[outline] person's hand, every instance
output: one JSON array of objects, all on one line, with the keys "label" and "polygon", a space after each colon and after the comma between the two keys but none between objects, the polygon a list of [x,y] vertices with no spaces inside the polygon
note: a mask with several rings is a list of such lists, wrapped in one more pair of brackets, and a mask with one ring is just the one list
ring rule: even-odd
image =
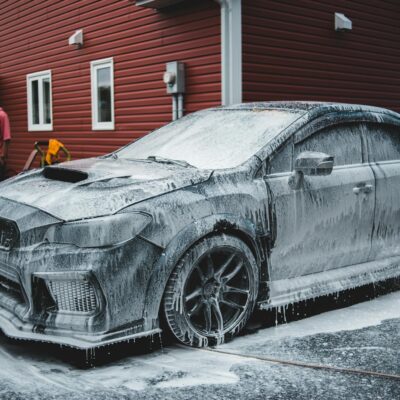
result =
[{"label": "person's hand", "polygon": [[4,156],[0,156],[0,166],[4,166],[5,164],[5,157]]}]

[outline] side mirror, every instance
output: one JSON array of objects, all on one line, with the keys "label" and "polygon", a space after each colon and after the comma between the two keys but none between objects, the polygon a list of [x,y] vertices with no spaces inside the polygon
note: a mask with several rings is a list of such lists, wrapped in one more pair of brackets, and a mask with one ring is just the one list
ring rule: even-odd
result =
[{"label": "side mirror", "polygon": [[332,171],[334,163],[334,157],[320,152],[315,152],[307,151],[299,154],[295,161],[294,170],[297,172],[301,172],[305,175],[330,175]]},{"label": "side mirror", "polygon": [[289,186],[293,189],[298,189],[301,185],[304,175],[313,176],[317,176],[330,175],[332,171],[334,163],[334,157],[324,153],[307,151],[299,154],[295,161],[294,170],[292,174],[289,179]]}]

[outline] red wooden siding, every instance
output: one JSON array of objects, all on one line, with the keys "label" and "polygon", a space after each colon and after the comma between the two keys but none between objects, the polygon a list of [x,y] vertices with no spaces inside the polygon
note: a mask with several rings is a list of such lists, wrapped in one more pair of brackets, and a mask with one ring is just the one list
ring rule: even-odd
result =
[{"label": "red wooden siding", "polygon": [[[186,63],[187,93],[185,97],[185,107],[187,112],[221,104],[220,8],[216,2],[209,0],[194,1],[160,12],[135,6],[133,1],[123,0],[96,0],[64,1],[44,0],[0,1],[0,21],[2,41],[0,63],[0,103],[9,114],[12,126],[13,139],[10,150],[10,168],[20,170],[33,147],[35,141],[54,137],[60,139],[71,151],[74,158],[88,157],[108,152],[121,146],[170,121],[172,99],[166,92],[162,77],[166,62],[178,60]],[[92,131],[91,116],[90,61],[114,56],[115,131]],[[28,132],[27,123],[26,74],[48,69],[52,70],[53,132]],[[68,37],[78,29],[84,29],[84,48],[77,50],[68,45]]]},{"label": "red wooden siding", "polygon": [[[243,0],[243,89],[245,101],[293,99],[335,101],[378,105],[400,111],[400,2],[396,0],[256,0],[248,1]],[[349,32],[334,32],[334,11],[343,13],[353,21],[353,30]]]}]

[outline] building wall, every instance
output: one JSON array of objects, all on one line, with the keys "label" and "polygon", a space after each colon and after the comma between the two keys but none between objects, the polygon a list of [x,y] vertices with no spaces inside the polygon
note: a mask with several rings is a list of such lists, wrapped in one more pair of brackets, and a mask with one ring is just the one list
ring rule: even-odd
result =
[{"label": "building wall", "polygon": [[[88,157],[106,153],[123,145],[170,121],[172,110],[172,98],[167,94],[162,78],[166,62],[178,60],[186,63],[187,94],[185,98],[186,112],[221,104],[220,6],[212,0],[192,0],[183,7],[177,6],[161,12],[135,6],[134,1],[126,0],[93,0],[65,1],[43,0],[2,0],[1,5],[0,21],[2,41],[0,63],[0,103],[8,113],[11,121],[13,137],[11,145],[9,166],[17,172],[21,169],[36,141],[55,137],[61,140],[70,150],[74,158]],[[114,56],[115,112],[115,131],[92,131],[91,120],[91,98],[90,61]],[[26,74],[49,69],[52,73],[53,132],[28,132]],[[78,29],[84,29],[84,48],[77,50],[68,45],[68,37]]]},{"label": "building wall", "polygon": [[[243,81],[244,101],[279,100],[285,99],[334,101],[378,105],[400,111],[400,1],[393,0],[243,0]],[[334,12],[342,12],[353,21],[353,30],[349,32],[334,32]]]}]

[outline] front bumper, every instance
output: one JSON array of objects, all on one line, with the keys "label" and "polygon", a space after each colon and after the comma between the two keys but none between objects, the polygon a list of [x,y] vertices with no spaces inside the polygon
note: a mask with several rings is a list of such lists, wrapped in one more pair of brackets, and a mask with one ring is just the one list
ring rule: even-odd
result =
[{"label": "front bumper", "polygon": [[[85,349],[103,346],[114,343],[153,335],[161,332],[158,323],[158,316],[148,316],[146,310],[146,288],[152,271],[151,267],[159,255],[159,250],[155,250],[153,246],[138,238],[123,246],[115,248],[85,250],[67,246],[42,246],[38,248],[22,249],[10,252],[0,252],[0,329],[8,336],[13,338],[49,342]],[[37,305],[35,287],[35,279],[48,275],[55,277],[64,276],[70,279],[80,276],[89,277],[101,298],[98,311],[91,314],[52,312],[43,312]],[[12,286],[11,291],[6,289],[7,285]],[[1,284],[4,277],[5,285]]]},{"label": "front bumper", "polygon": [[66,330],[46,328],[43,329],[29,322],[23,322],[11,312],[3,308],[0,308],[0,330],[7,336],[15,339],[53,343],[68,346],[84,350],[108,345],[120,342],[137,339],[154,335],[161,333],[161,329],[157,328],[149,331],[143,331],[143,324],[138,323],[137,325],[130,328],[108,333],[96,334],[87,334]]}]

